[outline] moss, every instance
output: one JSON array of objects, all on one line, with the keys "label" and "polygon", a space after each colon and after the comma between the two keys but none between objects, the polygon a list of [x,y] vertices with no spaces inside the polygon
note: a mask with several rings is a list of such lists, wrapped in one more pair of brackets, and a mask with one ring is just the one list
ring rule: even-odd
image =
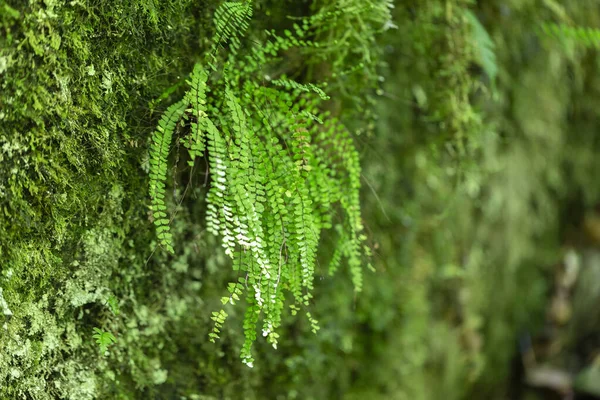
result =
[{"label": "moss", "polygon": [[[0,2],[0,73],[1,77],[0,152],[0,193],[0,255],[3,273],[0,281],[5,319],[4,334],[0,335],[0,398],[100,398],[103,375],[113,367],[101,357],[91,338],[91,328],[96,325],[126,331],[123,321],[109,315],[104,304],[109,294],[117,292],[130,311],[136,299],[144,299],[154,288],[137,284],[151,272],[144,264],[152,249],[152,235],[143,233],[148,223],[145,208],[145,185],[141,165],[146,152],[148,134],[155,117],[147,104],[188,70],[201,46],[202,24],[208,10],[191,1],[131,1],[114,3],[86,1],[16,1]],[[165,378],[155,360],[147,368],[152,374],[138,379],[140,385],[157,384]]]}]

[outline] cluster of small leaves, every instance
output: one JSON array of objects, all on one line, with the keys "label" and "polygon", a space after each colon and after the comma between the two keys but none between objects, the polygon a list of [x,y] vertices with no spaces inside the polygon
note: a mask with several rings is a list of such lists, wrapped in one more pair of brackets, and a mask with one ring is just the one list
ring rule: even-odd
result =
[{"label": "cluster of small leaves", "polygon": [[107,304],[112,313],[117,317],[120,313],[120,309],[119,305],[118,300],[114,295],[110,295],[107,300]]},{"label": "cluster of small leaves", "polygon": [[241,46],[241,37],[248,28],[250,19],[252,16],[252,1],[245,1],[241,2],[225,2],[215,11],[214,22],[216,26],[216,30],[211,51],[208,56],[208,65],[216,72],[218,68],[217,66],[218,60],[217,55],[219,49],[223,48],[224,44],[228,43],[230,52],[235,55]]},{"label": "cluster of small leaves", "polygon": [[[167,160],[174,130],[179,120],[186,135],[181,139],[189,151],[191,167],[197,156],[207,155],[212,180],[207,196],[206,230],[222,238],[224,251],[232,260],[239,279],[228,287],[230,295],[222,298],[223,305],[233,304],[245,294],[247,306],[243,325],[245,336],[240,358],[251,367],[253,363],[251,348],[257,336],[256,329],[261,324],[263,337],[276,348],[286,292],[291,294],[293,312],[310,305],[319,243],[322,231],[335,225],[339,236],[334,263],[347,259],[356,292],[362,289],[362,266],[364,255],[364,239],[359,200],[360,176],[359,157],[349,132],[340,121],[321,111],[321,103],[329,98],[322,88],[314,84],[302,84],[282,75],[273,80],[263,72],[276,64],[278,54],[293,47],[314,48],[316,43],[302,39],[303,28],[296,26],[296,36],[287,31],[281,37],[273,31],[266,32],[268,40],[241,51],[241,40],[251,15],[251,5],[247,3],[225,3],[215,14],[217,29],[213,47],[204,65],[196,64],[189,82],[189,89],[182,100],[169,108],[159,123],[151,149],[151,184],[152,208],[161,244],[169,251],[173,251],[164,201]],[[212,341],[216,340],[228,314],[223,309],[213,314],[214,328],[210,335]],[[318,322],[307,312],[313,332],[318,330]]]},{"label": "cluster of small leaves", "polygon": [[93,337],[98,345],[102,354],[106,353],[109,346],[116,343],[116,339],[114,335],[108,331],[104,331],[94,326],[93,330],[94,332]]},{"label": "cluster of small leaves", "polygon": [[215,343],[219,336],[220,331],[228,315],[224,310],[220,310],[220,311],[212,313],[211,320],[215,323],[212,331],[209,335],[209,340],[214,343]]},{"label": "cluster of small leaves", "polygon": [[319,56],[325,59],[333,57],[333,66],[335,71],[341,71],[349,64],[349,59],[358,63],[362,63],[369,68],[375,68],[373,64],[378,57],[374,54],[378,51],[377,46],[373,46],[376,41],[376,35],[381,32],[397,28],[392,21],[391,11],[394,7],[393,2],[389,0],[368,0],[359,2],[354,0],[335,0],[318,3],[318,8],[316,13],[302,21],[305,34],[314,35],[328,45],[326,52],[321,52]]},{"label": "cluster of small leaves", "polygon": [[596,49],[600,48],[600,29],[588,27],[574,26],[570,26],[565,24],[547,23],[543,23],[541,26],[542,31],[547,35],[563,40],[568,39],[573,40],[587,47],[596,48]]},{"label": "cluster of small leaves", "polygon": [[324,45],[317,50],[309,48],[308,53],[313,55],[315,72],[319,75],[324,74],[323,67],[324,63],[328,64],[331,86],[342,95],[339,100],[345,100],[345,108],[360,115],[361,119],[375,118],[370,112],[374,94],[379,86],[381,77],[378,71],[380,64],[382,47],[376,45],[377,39],[382,33],[397,28],[392,19],[393,0],[328,0],[314,3],[315,13],[301,22],[303,34],[309,37],[314,37]]}]

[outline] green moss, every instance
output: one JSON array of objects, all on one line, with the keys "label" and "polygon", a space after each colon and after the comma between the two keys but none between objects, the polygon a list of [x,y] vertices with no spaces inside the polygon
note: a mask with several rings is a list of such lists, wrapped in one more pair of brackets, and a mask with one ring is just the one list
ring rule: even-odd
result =
[{"label": "green moss", "polygon": [[[147,221],[142,161],[145,156],[149,127],[155,117],[146,105],[189,68],[201,46],[198,39],[203,36],[199,26],[205,14],[193,1],[135,1],[114,3],[49,1],[1,2],[0,37],[1,111],[0,116],[0,176],[7,177],[0,182],[0,255],[3,275],[0,282],[6,306],[15,315],[6,319],[5,334],[0,335],[0,398],[98,398],[102,369],[111,370],[106,362],[92,367],[101,357],[91,339],[91,327],[95,325],[126,331],[123,321],[109,316],[103,306],[111,292],[130,295],[128,306],[132,310],[132,299],[145,299],[152,288],[139,289],[137,283],[150,272],[143,266],[152,249],[152,235],[142,233]],[[150,384],[164,378],[156,374],[147,379]]]}]

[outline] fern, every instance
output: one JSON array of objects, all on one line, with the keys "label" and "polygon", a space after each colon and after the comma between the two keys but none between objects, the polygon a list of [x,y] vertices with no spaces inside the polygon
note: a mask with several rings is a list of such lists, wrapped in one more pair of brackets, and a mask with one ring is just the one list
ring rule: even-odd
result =
[{"label": "fern", "polygon": [[240,38],[249,27],[249,21],[252,15],[252,3],[249,1],[245,2],[224,2],[216,11],[214,20],[216,27],[216,32],[214,37],[212,50],[209,54],[207,64],[215,71],[217,71],[217,53],[226,41],[229,42],[229,50],[231,54],[236,54],[241,44]]},{"label": "fern", "polygon": [[600,48],[600,29],[587,27],[569,26],[565,24],[543,23],[541,26],[542,31],[547,35],[564,40],[568,39],[573,40],[586,47]]},{"label": "fern", "polygon": [[95,332],[92,337],[95,339],[97,344],[99,345],[100,351],[103,354],[105,354],[109,346],[116,343],[116,339],[114,335],[110,332],[104,331],[94,326],[93,331]]},{"label": "fern", "polygon": [[[336,224],[340,239],[333,261],[337,266],[347,259],[356,292],[362,289],[362,267],[364,255],[364,237],[359,203],[360,173],[359,158],[350,133],[340,121],[321,111],[323,102],[330,98],[319,85],[301,83],[284,76],[265,80],[264,70],[276,65],[278,53],[293,47],[316,48],[317,44],[303,38],[311,28],[311,20],[301,27],[295,25],[295,34],[285,30],[283,37],[272,31],[267,32],[268,41],[243,48],[241,39],[248,26],[252,11],[250,3],[227,2],[215,14],[216,31],[211,50],[204,63],[196,64],[188,82],[189,88],[181,100],[166,110],[153,137],[150,152],[150,192],[155,223],[161,245],[170,252],[174,252],[165,202],[165,188],[169,149],[174,130],[179,120],[183,121],[183,142],[189,153],[189,165],[193,167],[197,157],[207,156],[212,180],[207,195],[206,227],[209,232],[220,237],[225,252],[232,260],[238,279],[227,287],[229,295],[220,298],[225,308],[245,297],[247,305],[243,325],[245,340],[240,354],[244,363],[253,366],[252,346],[257,337],[257,327],[261,327],[262,335],[276,349],[287,292],[291,295],[293,315],[302,307],[309,309],[311,303],[318,247],[322,232]],[[224,308],[212,314],[214,325],[209,335],[211,342],[217,339],[228,315]],[[307,310],[306,315],[314,333],[318,330],[318,321]]]},{"label": "fern", "polygon": [[107,300],[107,304],[112,313],[116,316],[120,314],[120,310],[118,300],[114,295],[110,295]]},{"label": "fern", "polygon": [[325,62],[331,70],[331,75],[328,81],[330,87],[338,93],[335,100],[338,103],[344,102],[343,113],[347,118],[359,118],[353,123],[371,130],[375,117],[371,111],[375,93],[380,93],[381,50],[381,46],[376,46],[376,39],[381,33],[397,28],[392,19],[393,0],[328,0],[327,1],[313,2],[314,14],[306,19],[301,20],[302,26],[295,27],[296,35],[315,39],[318,46],[306,49],[305,53],[309,56],[311,66],[308,72],[322,75],[322,67]]},{"label": "fern", "polygon": [[167,216],[165,200],[165,187],[167,168],[167,159],[169,154],[169,150],[176,124],[183,114],[187,105],[185,101],[183,100],[170,106],[162,117],[156,130],[153,135],[150,150],[150,170],[149,193],[152,201],[151,208],[160,244],[170,253],[174,253],[174,249]]},{"label": "fern", "polygon": [[190,84],[190,88],[187,101],[191,106],[190,114],[196,119],[191,124],[191,133],[188,140],[184,141],[184,146],[188,148],[190,157],[189,164],[192,167],[197,156],[203,155],[205,148],[205,140],[203,132],[203,120],[206,115],[207,91],[207,87],[208,73],[202,68],[200,64],[196,64]]},{"label": "fern", "polygon": [[329,100],[330,98],[323,90],[316,85],[310,83],[308,84],[302,84],[292,80],[281,78],[283,79],[278,79],[270,81],[271,85],[283,87],[289,90],[294,90],[292,89],[298,90],[302,92],[313,92],[319,95],[322,100]]},{"label": "fern", "polygon": [[493,88],[498,71],[498,67],[495,52],[495,45],[485,28],[474,13],[469,10],[465,10],[465,14],[471,26],[473,39],[476,55],[476,59],[490,79]]}]

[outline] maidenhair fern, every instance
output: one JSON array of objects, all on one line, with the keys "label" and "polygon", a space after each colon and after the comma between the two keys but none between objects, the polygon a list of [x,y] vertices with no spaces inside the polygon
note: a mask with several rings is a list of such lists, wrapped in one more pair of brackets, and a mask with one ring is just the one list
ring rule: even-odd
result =
[{"label": "maidenhair fern", "polygon": [[174,130],[177,123],[183,114],[187,105],[185,101],[183,100],[170,106],[162,117],[156,130],[153,135],[150,150],[150,170],[149,193],[152,199],[151,208],[160,244],[170,253],[174,253],[172,242],[172,236],[169,230],[169,222],[165,200],[165,186],[167,170],[167,160]]},{"label": "maidenhair fern", "polygon": [[383,32],[397,28],[392,19],[392,11],[394,7],[394,0],[327,0],[312,2],[314,14],[307,18],[298,19],[302,26],[295,29],[297,36],[313,37],[324,45],[317,48],[306,49],[308,53],[313,55],[310,73],[316,73],[319,77],[323,75],[323,61],[331,67],[329,83],[339,94],[335,102],[345,100],[344,109],[359,116],[362,122],[368,122],[360,128],[371,127],[374,116],[371,112],[373,99],[370,94],[377,91],[381,82],[380,68],[381,46],[376,45],[376,37]]},{"label": "maidenhair fern", "polygon": [[[286,31],[282,37],[272,31],[266,32],[268,40],[242,49],[242,38],[252,14],[251,3],[230,2],[220,6],[215,15],[216,30],[211,51],[204,63],[196,64],[188,82],[189,87],[182,100],[167,108],[153,136],[150,151],[150,185],[151,205],[160,245],[170,252],[174,252],[165,199],[165,188],[169,150],[176,127],[181,125],[181,141],[189,152],[189,165],[193,168],[198,157],[208,157],[211,181],[207,197],[206,225],[209,232],[218,236],[238,275],[228,286],[229,294],[221,299],[224,306],[246,298],[247,306],[243,325],[245,336],[240,358],[251,367],[253,362],[251,347],[256,338],[258,325],[269,343],[277,347],[278,331],[288,292],[293,314],[311,303],[318,247],[323,230],[335,227],[338,237],[330,271],[336,271],[343,259],[347,260],[356,292],[362,288],[362,266],[365,253],[359,202],[360,174],[359,158],[350,133],[341,122],[322,110],[321,103],[329,98],[322,87],[314,84],[303,84],[282,75],[271,78],[266,74],[275,64],[280,53],[291,48],[316,48],[320,45],[302,38],[311,27],[307,20],[302,28],[295,24],[296,35]],[[216,340],[227,317],[225,309],[213,312],[214,327],[209,339]],[[318,323],[307,310],[306,314],[314,332],[318,331]]]},{"label": "maidenhair fern", "polygon": [[542,31],[546,34],[563,40],[570,39],[587,47],[600,48],[600,29],[587,27],[569,26],[565,24],[545,23],[542,26]]}]

